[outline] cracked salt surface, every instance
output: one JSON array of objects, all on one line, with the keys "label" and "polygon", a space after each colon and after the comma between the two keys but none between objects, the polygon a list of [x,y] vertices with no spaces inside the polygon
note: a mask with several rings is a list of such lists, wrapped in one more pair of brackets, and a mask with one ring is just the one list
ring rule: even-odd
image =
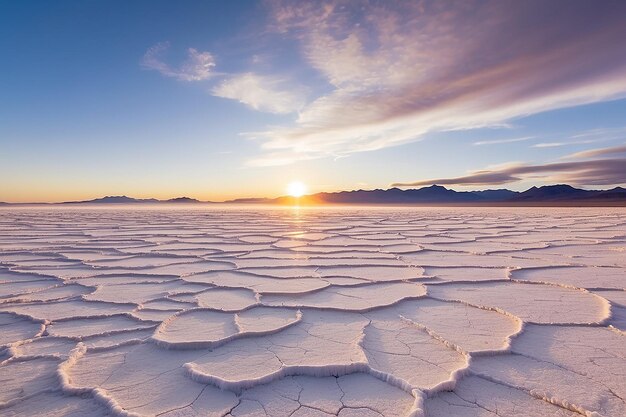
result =
[{"label": "cracked salt surface", "polygon": [[0,416],[293,416],[411,416],[564,416],[615,417],[626,415],[626,211],[622,209],[424,209],[160,209],[13,208],[0,210]]}]

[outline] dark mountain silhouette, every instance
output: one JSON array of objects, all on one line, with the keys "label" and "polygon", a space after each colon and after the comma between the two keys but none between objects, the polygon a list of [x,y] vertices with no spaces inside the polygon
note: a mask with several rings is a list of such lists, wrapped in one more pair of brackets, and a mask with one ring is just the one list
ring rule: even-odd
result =
[{"label": "dark mountain silhouette", "polygon": [[105,196],[105,197],[84,201],[80,201],[64,202],[59,204],[118,204],[141,203],[156,203],[160,201],[156,199],[137,199],[125,196]]},{"label": "dark mountain silhouette", "polygon": [[[626,189],[621,187],[605,190],[585,190],[562,184],[548,186],[534,187],[522,192],[500,189],[476,191],[455,191],[442,186],[434,185],[417,189],[409,189],[403,190],[398,188],[331,192],[325,192],[304,196],[298,199],[286,196],[275,198],[242,198],[223,202],[230,204],[301,204],[388,205],[493,205],[497,206],[538,205],[555,205],[626,206]],[[76,201],[52,204],[76,205],[103,204],[121,205],[126,204],[192,204],[210,203],[187,197],[179,197],[166,200],[150,199],[138,199],[125,196],[106,196],[101,198],[84,201]],[[10,206],[15,204],[0,202],[0,206]],[[31,203],[43,205],[51,203]]]},{"label": "dark mountain silhouette", "polygon": [[285,196],[273,199],[244,199],[232,200],[227,203],[268,204],[292,204],[297,202],[303,204],[342,204],[397,205],[427,204],[462,205],[568,205],[574,204],[587,205],[626,205],[626,189],[619,187],[609,190],[584,190],[575,188],[568,185],[557,185],[537,187],[533,187],[523,192],[512,191],[507,189],[502,189],[475,191],[454,191],[438,185],[433,185],[417,189],[411,189],[403,190],[399,188],[332,192],[324,192],[306,196],[299,199]]},{"label": "dark mountain silhouette", "polygon": [[601,199],[622,199],[626,198],[626,189],[621,187],[615,187],[615,188],[607,190],[603,190],[596,195],[596,198]]},{"label": "dark mountain silhouette", "polygon": [[567,199],[565,200],[585,198],[598,192],[578,189],[568,185],[560,184],[558,185],[538,187],[533,187],[511,198],[514,201],[523,201],[528,200],[532,201],[536,200],[549,201]]},{"label": "dark mountain silhouette", "polygon": [[181,197],[164,200],[160,200],[152,198],[146,199],[139,199],[126,196],[104,196],[106,197],[83,201],[77,201],[58,203],[59,204],[69,204],[73,205],[80,204],[144,204],[167,203],[200,203],[200,201],[189,197]]},{"label": "dark mountain silhouette", "polygon": [[596,200],[607,200],[614,199],[618,200],[622,199],[626,200],[626,189],[619,187],[609,190],[588,190],[578,189],[568,185],[562,184],[550,186],[533,187],[511,198],[510,201],[573,201]]},{"label": "dark mountain silhouette", "polygon": [[198,200],[193,198],[187,197],[180,197],[176,198],[173,198],[165,201],[165,202],[170,203],[198,203],[202,202]]},{"label": "dark mountain silhouette", "polygon": [[479,196],[483,199],[491,201],[500,201],[508,199],[520,194],[517,192],[506,189],[496,189],[494,190],[472,191],[472,193]]},{"label": "dark mountain silhouette", "polygon": [[[308,197],[318,202],[340,204],[404,204],[427,203],[443,203],[470,202],[483,201],[482,197],[471,192],[457,192],[441,186],[434,185],[417,189],[400,190],[399,188],[367,190],[345,191],[330,193],[319,193]],[[277,202],[292,199],[292,197],[280,197]]]}]

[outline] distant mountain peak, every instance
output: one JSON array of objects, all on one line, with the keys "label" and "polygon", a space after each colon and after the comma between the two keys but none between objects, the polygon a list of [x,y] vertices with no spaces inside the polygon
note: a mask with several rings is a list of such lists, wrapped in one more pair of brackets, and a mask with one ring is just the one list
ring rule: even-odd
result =
[{"label": "distant mountain peak", "polygon": [[179,197],[170,199],[165,202],[174,203],[199,203],[200,201],[196,199],[184,196],[183,197]]},{"label": "distant mountain peak", "polygon": [[586,191],[584,190],[578,189],[570,185],[566,184],[557,184],[553,185],[548,185],[540,187],[538,188],[541,189],[559,190],[562,191]]},{"label": "distant mountain peak", "polygon": [[90,200],[82,201],[73,201],[60,203],[63,204],[121,204],[147,203],[155,203],[160,201],[154,198],[146,199],[138,199],[122,195],[116,196],[106,196]]},{"label": "distant mountain peak", "polygon": [[130,203],[146,201],[155,201],[155,199],[151,199],[147,200],[133,198],[123,195],[119,196],[107,196],[91,200],[88,202],[97,203]]},{"label": "distant mountain peak", "polygon": [[532,187],[516,196],[514,200],[557,200],[559,199],[564,200],[583,197],[581,196],[591,196],[598,192],[575,188],[566,184],[557,184],[555,185],[549,185],[538,187]]},{"label": "distant mountain peak", "polygon": [[97,200],[104,201],[114,201],[112,200],[119,201],[135,201],[136,199],[123,195],[119,196],[106,196],[98,199],[94,199],[93,201]]}]

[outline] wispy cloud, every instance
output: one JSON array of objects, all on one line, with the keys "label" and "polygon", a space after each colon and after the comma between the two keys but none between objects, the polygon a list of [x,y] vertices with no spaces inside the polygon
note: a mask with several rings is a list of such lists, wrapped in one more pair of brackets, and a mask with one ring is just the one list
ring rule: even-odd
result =
[{"label": "wispy cloud", "polygon": [[344,1],[296,2],[276,0],[270,2],[273,17],[272,29],[297,40],[308,63],[324,77],[332,88],[302,109],[293,124],[269,128],[255,135],[264,141],[263,148],[284,163],[300,159],[373,150],[417,140],[428,132],[500,125],[514,118],[548,110],[618,98],[626,96],[626,28],[623,22],[626,2],[591,2],[574,0],[567,3],[532,0],[520,2],[480,1],[441,2],[433,1],[407,2]]},{"label": "wispy cloud", "polygon": [[212,89],[212,94],[219,97],[236,100],[256,110],[273,113],[284,114],[296,112],[305,105],[305,95],[303,89],[298,87],[289,86],[287,82],[280,78],[260,75],[252,73],[245,73],[231,76]]},{"label": "wispy cloud", "polygon": [[548,148],[566,146],[571,144],[573,143],[563,142],[543,142],[545,143],[540,143],[532,145],[532,147],[537,148]]},{"label": "wispy cloud", "polygon": [[474,142],[473,145],[477,146],[490,145],[502,144],[526,141],[534,138],[534,136],[528,136],[524,137],[506,139],[488,140]]},{"label": "wispy cloud", "polygon": [[598,157],[611,156],[622,155],[626,154],[626,145],[620,145],[620,146],[588,150],[579,152],[565,156],[564,159],[575,159],[594,158]]},{"label": "wispy cloud", "polygon": [[622,138],[626,138],[626,127],[613,127],[611,128],[597,128],[584,131],[571,136],[572,139],[586,138],[591,137],[598,138],[602,138],[608,140]]},{"label": "wispy cloud", "polygon": [[556,147],[571,146],[583,144],[589,144],[607,140],[603,138],[602,139],[580,140],[569,141],[557,142],[546,142],[538,143],[531,146],[537,148],[551,148]]},{"label": "wispy cloud", "polygon": [[[404,183],[395,183],[391,186],[400,187],[409,187],[430,185],[434,184],[445,185],[475,186],[496,185],[520,181],[526,179],[531,179],[555,182],[562,182],[575,185],[613,185],[626,184],[626,157],[613,157],[606,159],[596,159],[568,162],[556,162],[541,164],[509,164],[497,169],[485,169],[471,172],[467,175],[458,177],[430,179]],[[626,147],[617,147],[584,152],[572,155],[579,158],[613,155],[626,152]]]},{"label": "wispy cloud", "polygon": [[208,52],[202,52],[192,48],[187,49],[187,59],[178,66],[172,67],[163,60],[165,54],[170,47],[169,42],[162,42],[150,47],[144,55],[141,63],[144,68],[157,71],[165,76],[175,78],[182,81],[201,81],[210,78],[213,74],[213,69],[215,66],[215,60],[212,54]]}]

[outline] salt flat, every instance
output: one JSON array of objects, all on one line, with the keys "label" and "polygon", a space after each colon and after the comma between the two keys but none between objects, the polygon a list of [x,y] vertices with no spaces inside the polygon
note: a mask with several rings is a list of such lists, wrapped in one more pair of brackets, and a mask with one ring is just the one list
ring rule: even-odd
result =
[{"label": "salt flat", "polygon": [[5,416],[398,416],[625,416],[626,412],[626,209],[614,208],[411,208],[207,208],[173,209],[139,208],[13,208],[0,210],[0,415]]}]

